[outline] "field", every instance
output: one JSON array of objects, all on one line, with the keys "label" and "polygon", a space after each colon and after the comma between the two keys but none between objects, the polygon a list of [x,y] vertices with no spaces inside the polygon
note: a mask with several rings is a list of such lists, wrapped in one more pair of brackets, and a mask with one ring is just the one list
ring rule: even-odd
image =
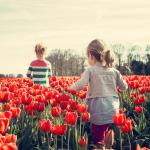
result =
[{"label": "field", "polygon": [[[87,107],[85,98],[86,96],[87,86],[81,91],[70,91],[68,88],[72,83],[79,79],[79,77],[56,77],[54,76],[49,79],[50,84],[50,88],[45,88],[38,85],[33,85],[32,79],[24,78],[0,78],[0,83],[0,150],[50,150],[62,149],[75,150],[86,150],[89,145],[90,133],[88,129],[90,117],[90,115],[87,111]],[[124,78],[127,82],[129,87],[128,91],[122,92],[118,86],[118,91],[120,99],[120,112],[113,117],[114,123],[112,128],[115,132],[115,137],[114,150],[145,150],[150,148],[150,76],[141,76],[133,75],[131,76],[124,76]]]}]

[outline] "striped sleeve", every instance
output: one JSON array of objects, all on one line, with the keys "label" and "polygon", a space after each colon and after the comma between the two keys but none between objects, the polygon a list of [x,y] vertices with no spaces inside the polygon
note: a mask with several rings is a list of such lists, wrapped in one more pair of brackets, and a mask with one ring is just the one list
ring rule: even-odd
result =
[{"label": "striped sleeve", "polygon": [[31,76],[33,69],[32,71],[32,66],[30,65],[27,72],[27,77],[32,78],[32,76]]}]

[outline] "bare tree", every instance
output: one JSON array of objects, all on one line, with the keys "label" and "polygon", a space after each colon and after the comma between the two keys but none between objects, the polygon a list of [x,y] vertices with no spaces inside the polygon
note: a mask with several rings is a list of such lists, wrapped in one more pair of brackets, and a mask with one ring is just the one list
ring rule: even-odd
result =
[{"label": "bare tree", "polygon": [[55,49],[53,50],[52,50],[47,58],[47,60],[51,62],[52,66],[52,71],[54,75],[61,76],[78,75],[79,75],[84,71],[84,67],[85,57],[75,54],[72,53],[73,50],[69,49],[65,50]]}]

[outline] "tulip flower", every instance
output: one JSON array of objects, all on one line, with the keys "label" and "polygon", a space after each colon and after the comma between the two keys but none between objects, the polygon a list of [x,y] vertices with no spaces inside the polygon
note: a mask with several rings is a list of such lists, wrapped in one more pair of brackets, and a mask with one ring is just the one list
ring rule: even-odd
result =
[{"label": "tulip flower", "polygon": [[149,149],[145,147],[141,148],[139,144],[136,145],[136,150],[149,150]]},{"label": "tulip flower", "polygon": [[133,124],[132,120],[128,119],[127,119],[123,125],[121,127],[122,132],[125,133],[131,133],[132,131],[132,122]]},{"label": "tulip flower", "polygon": [[40,123],[40,129],[44,132],[51,132],[52,128],[52,122],[49,120],[44,119],[44,121],[43,119]]},{"label": "tulip flower", "polygon": [[126,115],[122,113],[117,113],[119,114],[114,115],[113,119],[114,123],[115,124],[119,126],[122,126],[126,121]]},{"label": "tulip flower", "polygon": [[59,117],[61,115],[61,111],[62,112],[60,107],[52,107],[51,109],[51,113],[53,117]]},{"label": "tulip flower", "polygon": [[8,143],[16,143],[17,141],[17,136],[13,134],[6,134],[5,137],[5,142]]},{"label": "tulip flower", "polygon": [[8,128],[9,124],[9,121],[11,121],[7,118],[0,118],[0,133],[2,134],[6,132]]},{"label": "tulip flower", "polygon": [[140,103],[144,103],[145,99],[145,96],[143,95],[139,95],[139,99],[138,97]]},{"label": "tulip flower", "polygon": [[3,143],[5,144],[0,144],[0,150],[18,150],[16,143]]},{"label": "tulip flower", "polygon": [[51,130],[52,134],[57,135],[65,135],[67,130],[67,125],[57,125],[53,126]]},{"label": "tulip flower", "polygon": [[60,104],[61,109],[65,110],[66,109],[69,102],[67,101],[61,101]]},{"label": "tulip flower", "polygon": [[137,113],[141,113],[143,111],[143,107],[139,106],[136,106],[135,109],[136,114]]},{"label": "tulip flower", "polygon": [[83,113],[87,111],[88,107],[88,105],[86,104],[78,104],[77,106],[77,110],[79,113]]},{"label": "tulip flower", "polygon": [[80,146],[81,147],[85,147],[86,146],[88,142],[87,138],[86,138],[83,136],[81,136],[80,138],[79,136],[78,143]]},{"label": "tulip flower", "polygon": [[20,117],[21,111],[21,109],[20,108],[16,108],[14,107],[9,110],[12,112],[12,118],[16,118]]},{"label": "tulip flower", "polygon": [[90,118],[90,113],[86,112],[85,112],[81,114],[81,118],[83,122],[89,122]]},{"label": "tulip flower", "polygon": [[77,117],[78,117],[76,112],[67,112],[65,116],[65,120],[67,124],[74,125],[75,125],[77,121]]}]

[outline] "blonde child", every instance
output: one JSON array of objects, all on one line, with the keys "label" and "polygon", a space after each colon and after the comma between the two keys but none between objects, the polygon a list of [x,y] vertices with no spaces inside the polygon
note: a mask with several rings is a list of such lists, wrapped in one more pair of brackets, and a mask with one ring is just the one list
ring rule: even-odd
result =
[{"label": "blonde child", "polygon": [[99,148],[104,150],[107,143],[106,134],[108,133],[109,127],[113,122],[112,118],[119,110],[119,99],[117,90],[117,86],[119,86],[121,90],[126,90],[128,87],[126,82],[124,81],[120,72],[113,67],[115,59],[112,51],[108,49],[107,48],[105,43],[101,40],[96,39],[92,41],[88,44],[87,50],[88,62],[90,66],[87,70],[85,70],[80,79],[70,87],[70,89],[75,90],[79,90],[83,88],[88,83],[87,100],[88,107],[91,117],[91,121],[90,119],[91,124],[93,140],[94,144]]},{"label": "blonde child", "polygon": [[40,43],[38,44],[36,44],[35,49],[35,51],[37,59],[32,61],[30,64],[29,69],[28,67],[27,77],[32,78],[34,82],[34,84],[39,84],[43,86],[49,86],[49,78],[51,75],[51,64],[47,61],[45,60],[44,55],[45,57],[46,47],[44,46]]}]

